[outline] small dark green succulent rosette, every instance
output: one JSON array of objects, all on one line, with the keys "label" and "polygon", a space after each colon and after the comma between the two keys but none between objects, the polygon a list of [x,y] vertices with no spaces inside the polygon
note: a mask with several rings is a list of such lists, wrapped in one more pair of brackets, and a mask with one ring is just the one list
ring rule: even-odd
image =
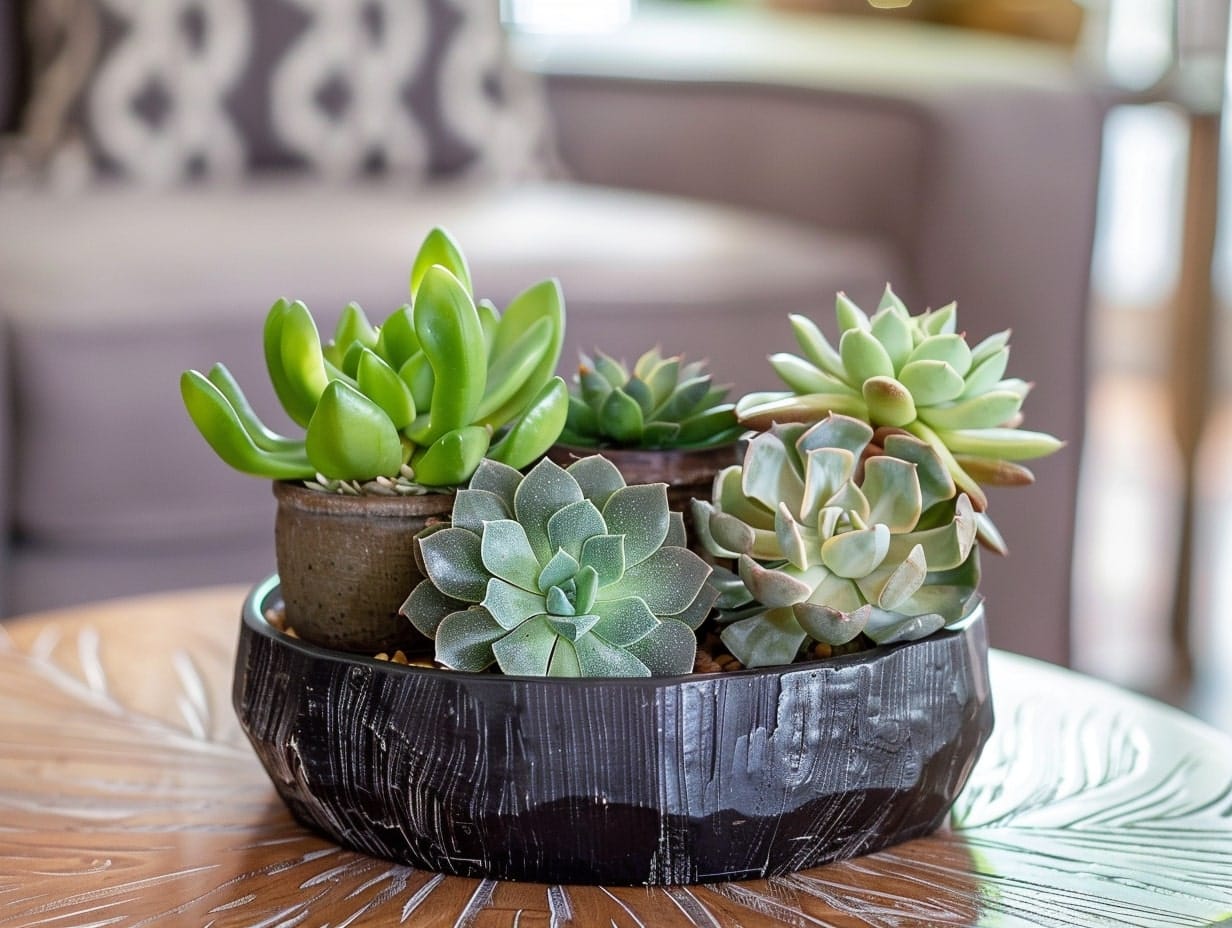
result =
[{"label": "small dark green succulent rosette", "polygon": [[490,460],[480,464],[468,487],[457,492],[450,526],[422,532],[415,543],[425,579],[410,594],[402,610],[418,630],[434,640],[436,659],[450,669],[476,672],[495,666],[504,674],[527,676],[590,677],[668,676],[691,672],[697,647],[695,631],[711,610],[717,592],[706,583],[712,568],[686,548],[682,517],[669,511],[665,484],[627,486],[619,471],[601,456],[590,456],[563,468],[545,458],[526,475]]},{"label": "small dark green succulent rosette", "polygon": [[816,425],[778,425],[750,440],[743,464],[723,470],[716,482],[712,501],[695,502],[695,521],[708,549],[716,556],[738,558],[739,576],[721,571],[713,584],[721,590],[721,639],[734,656],[750,668],[792,663],[816,642],[843,649],[859,649],[920,639],[963,620],[978,604],[979,567],[974,513],[968,495],[958,492],[942,460],[927,443],[905,432],[875,433],[871,425],[856,419],[832,414]]}]

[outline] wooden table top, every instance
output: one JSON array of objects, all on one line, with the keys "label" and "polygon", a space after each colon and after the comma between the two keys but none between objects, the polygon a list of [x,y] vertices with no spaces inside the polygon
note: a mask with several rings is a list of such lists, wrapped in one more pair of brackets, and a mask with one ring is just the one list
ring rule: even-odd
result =
[{"label": "wooden table top", "polygon": [[997,728],[956,808],[950,830],[869,856],[771,880],[672,888],[546,886],[440,876],[340,849],[298,826],[280,803],[236,723],[229,703],[232,662],[244,589],[234,587],[141,598],[26,617],[0,626],[0,926],[6,928],[168,925],[286,926],[436,925],[481,928],[795,926],[894,928],[910,926],[1204,926],[1232,920],[1232,741],[1177,711],[1061,669],[1001,653],[991,655]]}]

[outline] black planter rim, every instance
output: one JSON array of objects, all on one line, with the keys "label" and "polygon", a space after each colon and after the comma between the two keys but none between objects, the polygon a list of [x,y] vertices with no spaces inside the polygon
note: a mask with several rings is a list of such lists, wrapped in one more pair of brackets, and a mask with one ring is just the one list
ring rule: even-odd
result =
[{"label": "black planter rim", "polygon": [[984,608],[982,602],[963,619],[923,639],[884,645],[848,654],[763,668],[749,668],[717,674],[687,674],[651,677],[589,677],[565,678],[464,672],[446,669],[417,667],[327,648],[279,632],[265,619],[265,610],[280,600],[279,576],[275,573],[264,578],[249,591],[242,608],[242,622],[251,632],[273,640],[278,647],[288,648],[314,660],[326,660],[410,676],[443,674],[465,679],[469,686],[503,686],[507,680],[545,687],[628,686],[675,686],[715,676],[728,680],[760,676],[813,671],[821,668],[873,662],[894,651],[917,643],[957,636],[984,619]]}]

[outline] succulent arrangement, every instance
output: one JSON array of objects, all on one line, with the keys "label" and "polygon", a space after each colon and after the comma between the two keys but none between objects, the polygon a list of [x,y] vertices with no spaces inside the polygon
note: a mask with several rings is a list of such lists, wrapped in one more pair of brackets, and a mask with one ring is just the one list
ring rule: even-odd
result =
[{"label": "succulent arrangement", "polygon": [[[769,361],[790,391],[748,394],[736,405],[740,421],[750,428],[766,428],[773,423],[814,422],[832,412],[861,419],[875,426],[903,429],[929,445],[979,513],[988,507],[983,485],[1019,485],[1031,483],[1034,475],[1019,462],[1055,453],[1063,444],[1051,435],[1021,429],[1021,406],[1032,385],[1020,379],[1005,378],[1009,355],[1009,331],[997,333],[971,347],[957,329],[956,303],[913,316],[888,285],[878,309],[871,317],[840,292],[836,301],[836,316],[841,335],[836,349],[811,319],[797,314],[789,318],[804,357],[786,353],[774,354]],[[1003,547],[990,523],[981,519],[981,538],[997,548]]]},{"label": "succulent arrangement", "polygon": [[437,660],[455,670],[481,671],[495,664],[505,674],[545,676],[639,676],[683,674],[692,669],[696,652],[695,628],[708,616],[717,593],[706,583],[711,568],[686,548],[682,517],[669,512],[665,484],[626,486],[618,470],[604,458],[591,455],[563,469],[546,458],[525,474],[496,461],[484,460],[455,499],[451,526],[425,530],[415,541],[425,578],[410,594],[402,610],[416,628],[434,640]]},{"label": "succulent arrangement", "polygon": [[714,385],[702,361],[686,363],[681,356],[663,357],[657,348],[641,354],[630,372],[626,365],[598,351],[594,359],[583,356],[570,396],[566,423],[560,439],[563,444],[589,448],[696,449],[712,448],[735,441],[744,430],[737,421],[734,404],[726,402],[728,388]]},{"label": "succulent arrangement", "polygon": [[694,501],[694,523],[714,556],[738,559],[739,574],[724,585],[722,642],[747,667],[792,663],[812,641],[841,647],[863,635],[876,645],[921,638],[963,617],[975,605],[979,571],[974,514],[968,495],[958,492],[942,460],[927,443],[905,432],[886,433],[874,447],[875,431],[868,423],[833,413],[817,424],[779,424],[750,440],[743,464],[724,469],[716,479],[712,501]]},{"label": "succulent arrangement", "polygon": [[564,307],[558,283],[549,279],[527,289],[501,312],[488,301],[475,302],[467,263],[456,243],[440,228],[425,237],[409,277],[412,302],[394,311],[380,326],[373,326],[357,303],[349,304],[341,315],[331,341],[323,344],[315,321],[304,303],[278,300],[269,311],[264,325],[264,353],[269,376],[281,406],[306,433],[297,439],[273,433],[260,420],[226,367],[218,363],[206,374],[190,370],[181,375],[181,394],[192,420],[219,457],[241,472],[274,479],[313,481],[324,490],[414,493],[465,484],[485,457],[515,467],[526,467],[555,442],[567,418],[568,390],[562,379],[554,375],[563,339]]}]

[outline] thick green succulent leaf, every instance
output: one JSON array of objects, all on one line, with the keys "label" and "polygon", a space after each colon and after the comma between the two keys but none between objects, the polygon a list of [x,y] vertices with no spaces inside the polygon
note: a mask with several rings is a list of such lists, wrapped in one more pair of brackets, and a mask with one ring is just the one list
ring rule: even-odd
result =
[{"label": "thick green succulent leaf", "polygon": [[664,544],[670,523],[666,483],[622,487],[611,494],[603,506],[602,519],[611,534],[624,536],[623,554],[626,567],[638,564]]},{"label": "thick green succulent leaf", "polygon": [[574,644],[591,631],[600,620],[599,616],[593,614],[567,615],[553,613],[546,616],[548,625],[557,635]]},{"label": "thick green succulent leaf", "polygon": [[460,486],[468,481],[484,458],[484,453],[488,450],[489,432],[480,426],[469,426],[450,431],[441,436],[426,448],[420,449],[412,458],[415,480],[426,486]]},{"label": "thick green succulent leaf", "polygon": [[[273,431],[264,424],[249,402],[241,387],[224,364],[215,363],[204,378],[229,405],[242,428],[257,448],[264,451],[289,452],[295,455],[307,466],[303,439],[284,436]],[[198,371],[187,371],[181,379],[182,392],[193,385],[185,383],[201,376]],[[205,385],[198,385],[207,393]]]},{"label": "thick green succulent leaf", "polygon": [[716,474],[712,489],[712,498],[723,512],[757,529],[773,529],[775,525],[775,510],[748,498],[743,491],[743,469],[741,465],[731,465],[721,470]]},{"label": "thick green succulent leaf", "polygon": [[572,644],[568,641],[558,637],[552,655],[548,669],[548,677],[575,678],[582,675],[576,652]]},{"label": "thick green succulent leaf", "polygon": [[869,523],[883,524],[893,533],[905,533],[915,528],[923,509],[923,501],[915,464],[884,455],[872,458],[865,462],[865,474],[861,489],[870,504]]},{"label": "thick green succulent leaf", "polygon": [[435,382],[427,427],[411,432],[411,438],[420,444],[429,444],[447,432],[473,424],[486,387],[487,353],[481,323],[469,290],[448,269],[434,265],[423,274],[413,312],[416,334],[433,371]]},{"label": "thick green succulent leaf", "polygon": [[557,511],[583,499],[581,488],[572,476],[550,460],[544,458],[522,480],[514,495],[514,510],[517,521],[523,526],[532,548],[541,562],[546,562],[556,550],[551,545],[548,534],[548,522]]},{"label": "thick green succulent leaf", "polygon": [[649,385],[642,381],[637,376],[633,376],[627,382],[617,389],[623,392],[637,403],[642,412],[643,417],[648,420],[656,406],[656,400]]},{"label": "thick green succulent leaf", "polygon": [[416,255],[412,268],[408,290],[413,297],[417,295],[423,278],[431,267],[438,265],[446,269],[462,283],[468,293],[473,293],[473,286],[466,260],[457,242],[443,228],[437,227],[431,230],[425,238]]},{"label": "thick green succulent leaf", "polygon": [[361,306],[353,301],[346,305],[340,315],[335,327],[333,342],[334,346],[344,351],[352,344],[357,343],[371,349],[375,348],[378,342],[378,333],[368,319]]},{"label": "thick green succulent leaf", "polygon": [[592,446],[597,443],[600,426],[598,417],[595,411],[582,397],[570,394],[568,402],[568,408],[566,420],[566,429],[575,435],[586,446]]},{"label": "thick green succulent leaf", "polygon": [[659,623],[645,601],[637,596],[626,596],[626,598],[607,601],[596,606],[599,612],[600,620],[595,626],[595,634],[618,647],[627,647],[647,636]]},{"label": "thick green succulent leaf", "polygon": [[868,331],[870,327],[870,322],[866,314],[843,292],[839,292],[836,296],[836,318],[840,331],[844,335],[849,331]]},{"label": "thick green succulent leaf", "polygon": [[580,569],[580,565],[576,559],[563,550],[558,550],[543,568],[538,578],[536,587],[540,592],[545,594],[554,586],[561,586],[576,576]]},{"label": "thick green succulent leaf", "polygon": [[999,458],[1011,461],[1024,461],[1048,455],[1064,447],[1064,442],[1048,434],[1012,428],[942,430],[935,433],[954,454],[969,454]]},{"label": "thick green succulent leaf", "polygon": [[361,346],[356,376],[358,389],[376,403],[389,417],[396,429],[401,430],[407,426],[415,419],[416,409],[411,392],[395,371],[373,351]]},{"label": "thick green succulent leaf", "polygon": [[841,612],[850,613],[864,605],[864,600],[857,586],[853,581],[831,574],[816,585],[808,601],[815,605],[827,605]]},{"label": "thick green succulent leaf", "polygon": [[843,448],[819,448],[808,452],[806,460],[805,488],[799,513],[801,520],[809,524],[815,523],[820,512],[851,479],[855,471],[856,459],[851,452]]},{"label": "thick green succulent leaf", "polygon": [[987,513],[976,513],[977,539],[981,545],[997,554],[1004,556],[1008,555],[1009,549],[1001,533]]},{"label": "thick green succulent leaf", "polygon": [[592,536],[607,534],[608,528],[603,516],[590,500],[583,499],[559,510],[550,517],[547,527],[549,546],[553,549],[563,549],[576,559],[581,557],[583,543]]},{"label": "thick green succulent leaf", "polygon": [[397,372],[407,360],[420,350],[418,338],[415,334],[411,305],[405,304],[392,313],[380,327],[375,351]]},{"label": "thick green succulent leaf", "polygon": [[331,379],[326,363],[318,330],[311,314],[304,303],[297,301],[287,307],[281,318],[279,351],[285,388],[289,391],[293,409],[288,407],[288,412],[312,414],[313,408],[319,401]]},{"label": "thick green succulent leaf", "polygon": [[549,616],[570,617],[577,615],[577,610],[563,589],[558,586],[554,586],[549,589],[545,598],[547,608],[546,612]]},{"label": "thick green succulent leaf", "polygon": [[522,525],[512,520],[500,520],[486,524],[481,543],[481,555],[484,567],[493,575],[527,591],[537,591],[541,567]]},{"label": "thick green succulent leaf", "polygon": [[[522,387],[540,363],[551,344],[552,320],[540,317],[514,342],[499,354],[495,354],[489,358],[485,392],[476,412],[476,422],[496,428],[504,425],[507,419],[497,414],[506,412],[508,402]],[[518,410],[507,410],[515,416]]]},{"label": "thick green succulent leaf", "polygon": [[943,362],[953,369],[960,377],[965,377],[971,366],[971,351],[964,338],[957,334],[933,334],[924,339],[913,351],[908,359],[908,364],[928,360]]},{"label": "thick green succulent leaf", "polygon": [[911,325],[900,300],[897,305],[884,305],[871,319],[870,330],[885,349],[896,371],[901,368],[914,347]]},{"label": "thick green succulent leaf", "polygon": [[651,409],[658,409],[670,398],[677,387],[680,377],[681,359],[677,357],[671,357],[663,360],[652,368],[648,374],[640,375],[640,379],[644,380],[649,388],[653,401]]},{"label": "thick green succulent leaf", "polygon": [[689,542],[682,512],[671,510],[669,514],[669,526],[663,542],[663,546],[687,547]]},{"label": "thick green succulent leaf", "polygon": [[796,340],[808,361],[812,362],[819,369],[842,383],[847,383],[847,375],[838,352],[812,320],[802,315],[790,314],[788,318]]},{"label": "thick green succulent leaf", "polygon": [[642,353],[635,362],[632,373],[637,377],[647,382],[652,373],[663,361],[660,347],[656,346]]},{"label": "thick green succulent leaf", "polygon": [[694,665],[697,647],[696,637],[688,625],[670,618],[660,621],[650,633],[627,647],[628,653],[642,663],[652,676],[672,676],[690,673]]},{"label": "thick green succulent leaf", "polygon": [[435,531],[418,539],[419,550],[428,577],[447,596],[470,603],[480,603],[486,594],[490,574],[483,564],[480,537],[465,529],[453,527]]},{"label": "thick green succulent leaf", "polygon": [[451,519],[454,526],[470,530],[477,535],[482,534],[485,522],[511,519],[511,514],[505,501],[495,493],[484,489],[459,489],[455,495]]},{"label": "thick green succulent leaf", "polygon": [[924,314],[922,318],[921,323],[926,331],[932,335],[947,334],[954,334],[956,327],[956,303],[952,302]]},{"label": "thick green succulent leaf", "polygon": [[794,513],[800,511],[804,493],[804,483],[802,475],[793,465],[791,453],[778,436],[772,433],[763,433],[750,440],[746,450],[741,478],[741,488],[745,496],[757,501],[771,514],[775,512],[780,502],[785,502]]},{"label": "thick green succulent leaf", "polygon": [[543,594],[528,591],[499,578],[493,577],[488,582],[485,595],[481,603],[503,628],[512,630],[531,617],[547,613],[547,605]]},{"label": "thick green succulent leaf", "polygon": [[834,574],[847,579],[857,579],[870,573],[881,564],[889,550],[891,533],[884,524],[877,524],[865,529],[837,534],[825,541],[821,548],[821,562]]},{"label": "thick green succulent leaf", "polygon": [[[920,589],[917,593],[901,604],[896,611],[914,615],[939,617],[942,624],[950,624],[958,621],[966,615],[968,605],[974,593],[973,588],[934,584],[930,583]],[[937,629],[931,628],[925,635]]]},{"label": "thick green succulent leaf", "polygon": [[599,588],[599,576],[592,566],[584,566],[577,573],[574,579],[574,593],[575,611],[580,614],[593,612]]},{"label": "thick green succulent leaf", "polygon": [[708,525],[711,536],[720,548],[736,553],[744,553],[760,559],[777,559],[783,557],[774,529],[756,529],[742,521],[724,512],[716,510],[710,514]]},{"label": "thick green succulent leaf", "polygon": [[827,373],[808,361],[788,353],[777,353],[770,356],[769,361],[776,374],[794,391],[801,394],[814,393],[851,393],[853,389],[843,381]]},{"label": "thick green succulent leaf", "polygon": [[345,480],[365,480],[384,475],[397,475],[403,461],[403,448],[400,436],[388,416],[377,404],[354,388],[341,381],[331,381],[325,389],[309,422],[305,442],[307,456],[315,470],[329,478]]},{"label": "thick green succulent leaf", "polygon": [[711,567],[695,554],[684,548],[665,547],[660,549],[640,563],[626,569],[622,578],[614,583],[601,588],[598,601],[603,602],[630,596],[640,596],[657,616],[673,616],[683,612],[694,602],[711,572]]},{"label": "thick green succulent leaf", "polygon": [[1010,351],[1007,345],[977,363],[973,360],[973,366],[965,378],[962,396],[967,397],[975,396],[995,388],[1004,375],[1008,365]]},{"label": "thick green succulent leaf", "polygon": [[622,390],[614,388],[605,399],[599,413],[599,419],[604,429],[610,437],[621,444],[636,445],[641,441],[644,425],[644,415],[639,403]]},{"label": "thick green succulent leaf", "polygon": [[612,645],[595,635],[587,635],[574,643],[581,674],[586,677],[650,677],[650,670],[636,657],[627,650]]},{"label": "thick green succulent leaf", "polygon": [[886,350],[870,331],[863,329],[852,329],[845,332],[840,340],[839,347],[840,355],[852,381],[861,384],[872,377],[894,377],[894,364]]},{"label": "thick green succulent leaf", "polygon": [[[693,498],[690,502],[690,510],[693,522],[693,532],[697,540],[708,553],[714,557],[721,558],[735,558],[739,552],[725,548],[714,538],[710,525],[712,516],[716,513],[715,507],[709,502]],[[676,542],[672,542],[676,546],[685,546]]]},{"label": "thick green succulent leaf", "polygon": [[722,610],[730,611],[746,605],[752,601],[752,597],[744,583],[738,575],[724,567],[715,565],[706,585],[717,594],[713,605]]},{"label": "thick green succulent leaf", "polygon": [[803,432],[796,440],[795,445],[802,459],[811,451],[823,448],[843,449],[851,453],[854,458],[858,459],[874,436],[874,430],[864,419],[836,413],[832,413]]},{"label": "thick green succulent leaf", "polygon": [[[598,577],[598,584],[601,590],[620,580],[626,573],[625,536],[608,534],[592,536],[584,541],[579,562],[583,567],[589,566],[594,569]],[[600,594],[603,599],[609,598],[605,595]]]},{"label": "thick green succulent leaf", "polygon": [[949,523],[930,529],[895,537],[891,546],[892,558],[904,557],[911,547],[918,545],[922,547],[929,570],[949,570],[962,564],[968,557],[974,544],[977,530],[975,515],[969,500],[965,494],[959,496],[955,505],[955,515]]},{"label": "thick green succulent leaf", "polygon": [[671,618],[684,624],[695,631],[711,613],[719,597],[719,588],[711,584],[708,578],[696,597],[685,610],[674,614]]},{"label": "thick green succulent leaf", "polygon": [[434,638],[440,624],[446,617],[454,612],[465,610],[469,604],[446,595],[429,579],[424,579],[416,585],[399,610],[419,632],[430,638]]},{"label": "thick green succulent leaf", "polygon": [[754,429],[767,429],[777,423],[796,422],[814,422],[832,413],[866,419],[868,414],[863,398],[846,394],[811,394],[800,396],[789,394],[756,393],[744,396],[736,404],[737,417],[742,424]]},{"label": "thick green succulent leaf", "polygon": [[527,621],[492,644],[491,649],[502,672],[508,675],[535,676],[546,676],[558,636],[546,616],[540,616]]},{"label": "thick green succulent leaf", "polygon": [[671,393],[667,400],[654,411],[654,419],[678,422],[704,407],[703,401],[710,390],[711,380],[709,376],[701,375],[682,381]]},{"label": "thick green succulent leaf", "polygon": [[893,290],[892,285],[888,283],[884,289],[878,305],[878,311],[890,310],[904,317],[910,316],[904,303]]},{"label": "thick green succulent leaf", "polygon": [[884,609],[896,609],[925,583],[928,577],[928,567],[923,548],[917,543],[902,560],[889,560],[876,570],[858,581],[859,590],[871,604]]},{"label": "thick green succulent leaf", "polygon": [[594,369],[594,362],[583,355],[576,379],[584,402],[597,409],[601,407],[604,401],[614,388],[601,373]]},{"label": "thick green succulent leaf", "polygon": [[476,606],[449,615],[440,623],[436,633],[436,659],[450,669],[468,672],[479,672],[484,670],[496,660],[492,647],[506,632],[484,608]]},{"label": "thick green succulent leaf", "polygon": [[921,639],[941,629],[946,621],[938,614],[909,615],[873,608],[863,633],[880,645]]},{"label": "thick green succulent leaf", "polygon": [[282,340],[283,326],[292,304],[285,299],[278,299],[271,307],[266,316],[263,331],[263,342],[264,356],[270,380],[280,404],[294,422],[305,428],[315,408],[315,399],[304,395],[297,389],[293,389],[282,360]]},{"label": "thick green succulent leaf", "polygon": [[556,441],[561,434],[567,417],[568,399],[568,389],[560,377],[552,377],[532,400],[521,416],[496,443],[488,454],[492,458],[515,467],[525,467],[543,455]]},{"label": "thick green succulent leaf", "polygon": [[738,422],[734,404],[724,404],[710,408],[702,412],[686,418],[681,424],[676,440],[680,445],[690,445],[704,441],[713,436],[727,432],[736,427]]},{"label": "thick green succulent leaf", "polygon": [[630,377],[629,371],[618,361],[602,352],[596,352],[596,357],[594,363],[594,368],[607,382],[613,389],[621,387]]},{"label": "thick green succulent leaf", "polygon": [[883,446],[887,455],[914,464],[921,493],[921,511],[927,511],[937,502],[951,498],[957,493],[953,479],[945,465],[928,444],[912,435],[892,434],[884,439]]},{"label": "thick green succulent leaf", "polygon": [[435,389],[435,375],[428,358],[422,350],[417,350],[398,370],[399,377],[410,389],[417,411],[422,414],[417,416],[416,423],[411,423],[414,428],[422,418],[425,427],[429,417],[426,411],[430,409]]},{"label": "thick green succulent leaf", "polygon": [[800,578],[780,569],[772,569],[764,567],[746,555],[742,555],[739,560],[739,573],[746,586],[755,599],[770,608],[783,607],[806,601],[813,591],[813,585]]},{"label": "thick green succulent leaf", "polygon": [[842,612],[829,606],[802,603],[793,607],[793,613],[797,621],[810,637],[818,641],[835,646],[844,645],[855,639],[865,629],[871,614],[871,606],[865,605],[851,612]]},{"label": "thick green succulent leaf", "polygon": [[994,391],[949,404],[931,407],[920,411],[920,418],[932,428],[940,430],[992,428],[1003,424],[1018,412],[1022,404],[1022,397],[1010,391]]},{"label": "thick green succulent leaf", "polygon": [[1004,330],[985,338],[972,349],[972,363],[973,367],[981,364],[993,355],[1007,347],[1011,333],[1011,330]]},{"label": "thick green succulent leaf", "polygon": [[863,383],[862,393],[871,421],[875,424],[896,427],[905,426],[916,418],[917,411],[915,402],[909,390],[894,377],[871,377]]},{"label": "thick green succulent leaf", "polygon": [[477,467],[469,483],[469,489],[487,491],[495,494],[502,500],[508,512],[512,513],[514,508],[514,496],[524,476],[516,469],[502,463],[484,459]]},{"label": "thick green succulent leaf", "polygon": [[577,483],[585,498],[591,500],[601,511],[612,494],[626,485],[621,473],[612,462],[600,455],[592,455],[575,461],[566,468],[567,472]]},{"label": "thick green succulent leaf", "polygon": [[503,353],[507,345],[514,342],[540,319],[548,319],[551,325],[547,335],[547,346],[533,371],[523,380],[522,385],[505,404],[492,414],[491,421],[508,422],[533,404],[553,375],[560,359],[565,327],[565,308],[559,280],[548,279],[532,286],[515,297],[507,306],[502,316],[491,347],[491,355]]},{"label": "thick green succulent leaf", "polygon": [[797,621],[791,607],[771,609],[727,625],[720,633],[721,640],[729,650],[745,667],[752,668],[789,664],[795,660],[807,636]]},{"label": "thick green succulent leaf", "polygon": [[476,302],[476,308],[484,335],[486,350],[490,360],[493,355],[493,348],[497,330],[501,320],[501,314],[497,307],[489,299],[481,299]]},{"label": "thick green succulent leaf", "polygon": [[904,365],[897,378],[910,392],[917,406],[928,406],[955,400],[963,393],[965,385],[964,379],[946,362],[938,360],[920,360]]},{"label": "thick green succulent leaf", "polygon": [[818,549],[819,540],[814,532],[806,528],[798,522],[785,504],[780,504],[776,517],[775,528],[776,539],[783,554],[791,564],[802,570],[810,566]]}]

